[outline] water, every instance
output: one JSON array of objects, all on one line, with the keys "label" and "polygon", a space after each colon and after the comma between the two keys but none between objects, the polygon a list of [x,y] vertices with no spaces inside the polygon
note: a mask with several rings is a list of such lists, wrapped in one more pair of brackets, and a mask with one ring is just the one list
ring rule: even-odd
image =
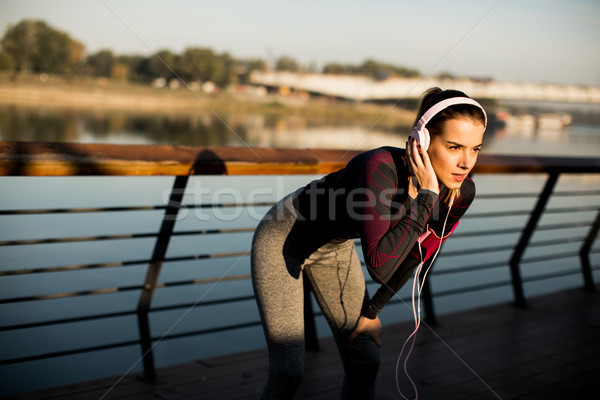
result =
[{"label": "water", "polygon": [[[203,146],[246,146],[289,148],[315,148],[368,149],[386,145],[403,147],[408,133],[408,128],[399,127],[394,129],[378,126],[377,120],[358,122],[317,123],[305,117],[294,115],[286,116],[230,113],[217,116],[213,114],[183,115],[153,114],[138,114],[130,112],[87,112],[71,110],[45,109],[0,105],[0,140],[128,144],[157,144]],[[500,154],[527,154],[561,156],[580,156],[597,157],[600,149],[600,104],[541,103],[513,102],[500,107],[520,113],[548,113],[567,112],[574,115],[572,124],[563,129],[549,129],[541,130],[518,125],[505,128],[489,128],[484,139],[484,151]]]},{"label": "water", "polygon": [[[359,124],[318,125],[293,117],[270,118],[258,115],[224,115],[228,128],[211,115],[192,118],[127,114],[101,114],[5,107],[0,107],[0,136],[1,140],[60,141],[110,143],[207,145],[342,148],[366,149],[382,145],[403,146],[407,134]],[[165,204],[173,181],[171,177],[71,177],[40,178],[0,177],[0,209],[132,206]],[[107,351],[100,351],[0,367],[0,395],[141,370],[138,345]],[[161,223],[162,211],[97,214],[0,216],[0,241],[42,238],[156,232]],[[20,330],[15,332],[0,332],[0,359],[24,356],[137,339],[137,322],[134,315],[110,319]],[[0,270],[5,270],[147,259],[154,246],[153,238],[128,240],[0,247]],[[496,129],[485,134],[484,151],[491,153],[598,157],[600,146],[600,126],[578,121],[562,130]],[[141,285],[148,265],[142,264],[129,267],[5,277],[0,278],[0,298],[5,298]],[[278,177],[192,177],[183,201],[185,205],[199,202],[274,201],[316,177],[312,176]],[[0,321],[5,325],[135,309],[140,291],[134,290],[102,295],[0,305]],[[154,350],[158,367],[265,346],[260,326],[211,335],[161,341]],[[258,320],[258,315],[254,301],[152,314],[152,335],[157,336]],[[159,282],[173,282],[248,273],[248,257],[238,257],[165,263]],[[183,207],[175,230],[248,227],[256,224],[267,208],[205,210]],[[224,281],[190,286],[176,286],[158,289],[152,305],[157,306],[213,300],[233,295],[252,295],[249,281]],[[173,237],[166,257],[247,250],[251,236],[250,232],[221,235]],[[447,296],[436,300],[436,312],[445,313],[512,299],[509,286],[466,294]],[[539,191],[546,178],[538,176],[475,176],[478,193],[528,192]],[[443,291],[470,284],[479,284],[497,280],[510,280],[507,267],[475,273],[431,276],[434,291]],[[472,239],[449,240],[444,250],[463,250],[465,255],[439,258],[436,267],[440,273],[449,268],[473,264]],[[580,275],[526,284],[526,296],[582,285]],[[475,200],[470,213],[531,207],[533,199],[508,199],[504,200]],[[600,188],[599,176],[562,176],[558,190]],[[565,259],[529,264],[523,272],[525,277],[564,269]],[[380,316],[385,324],[410,319],[410,312],[401,304],[387,306]],[[499,227],[522,226],[525,217],[509,217],[484,222]],[[456,233],[481,229],[482,220],[465,218]],[[486,254],[486,262],[507,260],[508,252]],[[514,243],[516,235],[499,235],[494,244]],[[536,232],[535,241],[556,238],[555,232]],[[545,216],[543,223],[562,222],[572,216]],[[557,252],[577,249],[577,244],[567,242],[554,248]],[[589,197],[578,200],[581,205],[599,205],[599,197]],[[318,319],[318,331],[321,336],[329,335],[325,322]],[[546,248],[531,248],[525,256],[542,255]],[[589,222],[595,212],[576,214],[576,218]],[[550,206],[569,206],[565,199],[555,198]],[[587,229],[573,229],[569,235],[584,236]],[[377,285],[369,284],[372,294]]]}]

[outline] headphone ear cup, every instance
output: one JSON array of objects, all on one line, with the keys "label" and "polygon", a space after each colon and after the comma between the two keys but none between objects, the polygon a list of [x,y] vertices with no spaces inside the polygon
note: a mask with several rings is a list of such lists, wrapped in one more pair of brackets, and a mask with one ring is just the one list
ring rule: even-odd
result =
[{"label": "headphone ear cup", "polygon": [[413,128],[409,136],[415,140],[416,140],[417,144],[420,144],[421,140],[421,137],[419,131],[416,127],[413,127]]},{"label": "headphone ear cup", "polygon": [[424,151],[427,151],[429,147],[430,141],[430,136],[428,131],[427,128],[423,127],[419,130],[415,126],[410,133],[410,137],[414,138]]},{"label": "headphone ear cup", "polygon": [[427,129],[424,126],[420,132],[421,139],[419,143],[421,144],[421,148],[425,151],[427,151],[429,147],[430,143],[430,135]]}]

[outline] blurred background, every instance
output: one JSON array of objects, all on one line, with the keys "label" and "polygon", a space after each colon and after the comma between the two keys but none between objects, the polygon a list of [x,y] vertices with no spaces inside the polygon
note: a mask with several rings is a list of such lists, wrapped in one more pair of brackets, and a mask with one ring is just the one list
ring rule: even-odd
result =
[{"label": "blurred background", "polygon": [[586,155],[597,155],[600,119],[600,5],[593,1],[464,1],[450,5],[443,1],[409,2],[377,1],[369,4],[333,1],[281,3],[273,1],[233,2],[87,1],[53,0],[45,2],[3,0],[0,4],[1,49],[0,54],[0,136],[1,140],[157,144],[342,148],[365,149],[385,145],[404,145],[421,92],[432,86],[460,89],[485,104],[492,119],[484,148],[487,152]]}]

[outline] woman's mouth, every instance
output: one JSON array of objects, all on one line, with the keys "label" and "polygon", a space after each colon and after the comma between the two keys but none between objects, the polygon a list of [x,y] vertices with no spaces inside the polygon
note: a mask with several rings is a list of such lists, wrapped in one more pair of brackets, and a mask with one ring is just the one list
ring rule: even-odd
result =
[{"label": "woman's mouth", "polygon": [[462,182],[466,177],[468,175],[464,174],[452,174],[453,179],[458,182]]}]

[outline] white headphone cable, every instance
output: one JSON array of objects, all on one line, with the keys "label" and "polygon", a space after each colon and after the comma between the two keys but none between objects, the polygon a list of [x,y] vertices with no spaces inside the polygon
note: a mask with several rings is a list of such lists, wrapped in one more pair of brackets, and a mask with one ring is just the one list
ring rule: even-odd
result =
[{"label": "white headphone cable", "polygon": [[[396,384],[398,392],[405,400],[409,400],[400,390],[398,379],[398,372],[400,361],[404,352],[405,348],[409,341],[411,342],[409,349],[403,364],[403,368],[406,376],[409,380],[415,392],[415,400],[418,400],[418,391],[414,382],[408,373],[407,364],[409,358],[412,352],[415,343],[416,335],[421,323],[420,308],[421,293],[426,277],[438,254],[442,246],[447,221],[450,214],[454,198],[452,196],[448,208],[448,213],[444,221],[440,238],[440,243],[423,277],[423,281],[419,284],[419,278],[424,264],[420,240],[418,243],[420,258],[420,262],[415,271],[412,288],[412,300],[413,316],[415,323],[415,328],[413,331],[405,341],[398,357],[396,365]],[[417,300],[415,305],[415,290],[417,287]]]}]

